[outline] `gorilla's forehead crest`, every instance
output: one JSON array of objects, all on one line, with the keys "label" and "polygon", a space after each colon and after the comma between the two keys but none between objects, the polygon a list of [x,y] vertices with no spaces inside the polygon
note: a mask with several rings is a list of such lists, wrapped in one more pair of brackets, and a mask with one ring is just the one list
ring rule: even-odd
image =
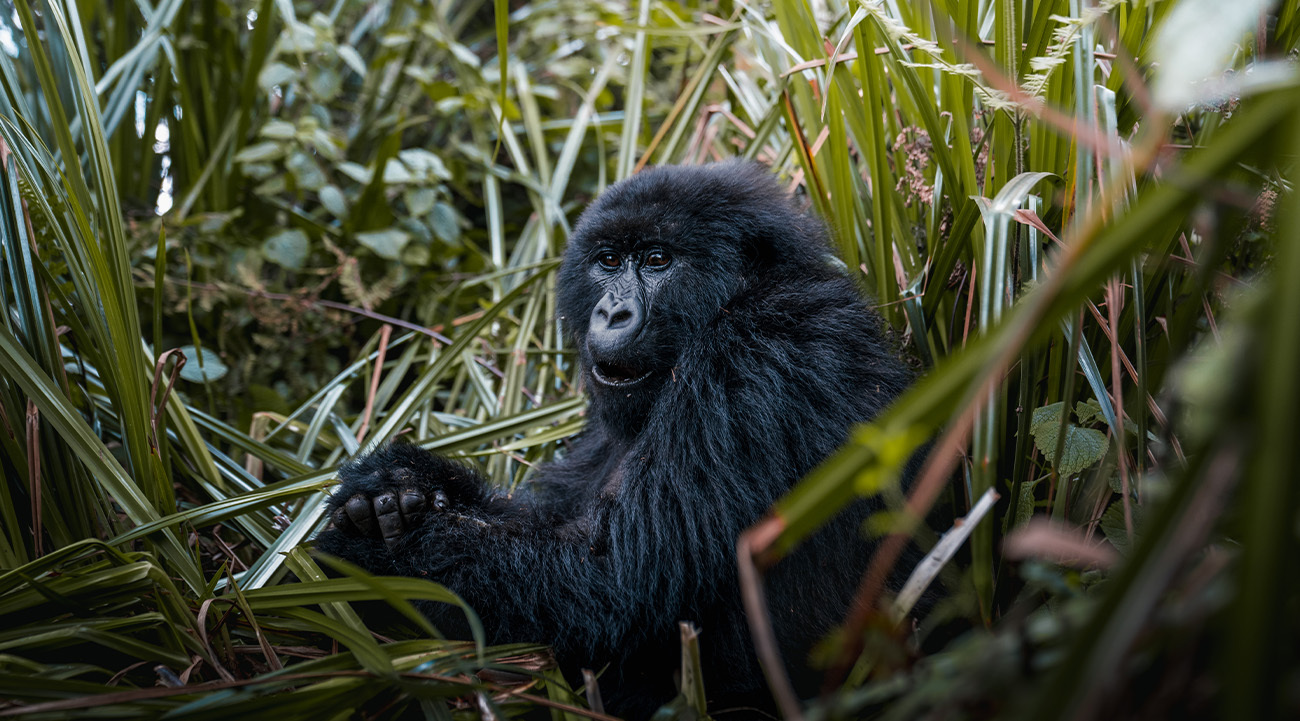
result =
[{"label": "gorilla's forehead crest", "polygon": [[824,241],[816,223],[811,224],[767,168],[755,162],[732,161],[702,166],[670,166],[650,168],[610,187],[582,214],[571,241],[581,252],[596,246],[632,247],[667,242],[684,251],[697,244],[716,249],[719,245],[746,246],[758,243],[779,246],[795,240],[799,245],[821,247]]}]

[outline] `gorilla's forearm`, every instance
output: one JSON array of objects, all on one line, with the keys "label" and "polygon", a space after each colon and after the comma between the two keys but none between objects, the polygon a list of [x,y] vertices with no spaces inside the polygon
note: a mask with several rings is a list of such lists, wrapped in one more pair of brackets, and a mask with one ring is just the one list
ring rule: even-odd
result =
[{"label": "gorilla's forearm", "polygon": [[[700,583],[714,584],[731,572],[731,557],[709,551],[729,545],[710,534],[725,531],[660,493],[641,493],[639,499],[592,509],[590,514],[561,522],[523,491],[511,496],[488,490],[482,478],[460,465],[410,446],[393,445],[373,454],[342,473],[347,480],[330,504],[338,526],[347,527],[351,522],[342,515],[345,502],[359,493],[381,494],[394,485],[415,488],[428,497],[445,488],[431,473],[453,474],[458,483],[449,508],[431,510],[392,543],[334,528],[319,535],[316,547],[377,574],[410,576],[438,582],[462,597],[479,615],[492,642],[546,642],[562,652],[598,659],[646,634],[669,633],[684,611],[677,599],[701,597]],[[459,611],[440,604],[423,604],[423,610],[437,622],[459,624]],[[698,527],[682,528],[686,519]]]}]

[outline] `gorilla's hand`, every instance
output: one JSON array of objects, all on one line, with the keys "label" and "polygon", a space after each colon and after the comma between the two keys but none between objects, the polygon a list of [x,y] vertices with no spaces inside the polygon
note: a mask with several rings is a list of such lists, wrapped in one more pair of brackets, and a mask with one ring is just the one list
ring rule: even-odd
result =
[{"label": "gorilla's hand", "polygon": [[[378,481],[368,478],[360,484],[350,483],[343,473],[339,474],[343,484],[337,493],[345,500],[335,508],[332,517],[336,527],[345,532],[373,538],[381,538],[391,550],[408,530],[425,522],[430,505],[436,510],[446,509],[450,502],[444,490],[437,489],[430,499],[413,487],[399,488],[402,477],[410,475],[408,469],[393,469],[389,478]],[[364,492],[348,494],[349,487],[380,485],[391,488],[371,497]]]},{"label": "gorilla's hand", "polygon": [[336,529],[344,534],[382,540],[389,550],[394,550],[406,534],[429,523],[438,513],[452,510],[454,502],[461,505],[473,504],[482,493],[482,485],[469,469],[411,445],[393,444],[342,467],[339,472],[340,485],[334,492],[330,501],[330,515]]}]

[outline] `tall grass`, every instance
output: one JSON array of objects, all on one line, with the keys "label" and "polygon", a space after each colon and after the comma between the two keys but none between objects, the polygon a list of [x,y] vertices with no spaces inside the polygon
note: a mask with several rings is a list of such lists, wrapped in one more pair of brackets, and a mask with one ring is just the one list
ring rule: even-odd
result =
[{"label": "tall grass", "polygon": [[[884,536],[853,611],[823,658],[837,691],[806,709],[785,698],[786,716],[1150,717],[1186,712],[1260,719],[1297,712],[1284,688],[1296,671],[1296,486],[1300,313],[1300,223],[1291,186],[1300,138],[1299,15],[1291,4],[1182,2],[934,2],[725,4],[711,12],[663,4],[508,4],[339,3],[319,8],[285,2],[138,5],[17,0],[6,26],[17,51],[0,53],[0,468],[0,693],[2,714],[164,715],[419,713],[435,718],[508,713],[520,698],[563,716],[593,715],[537,649],[440,640],[408,603],[417,598],[459,603],[445,588],[413,579],[329,578],[302,545],[321,524],[321,502],[339,461],[403,433],[429,448],[476,458],[499,483],[514,484],[581,427],[581,404],[553,304],[555,261],[580,202],[644,165],[745,156],[768,162],[833,228],[837,251],[924,374],[914,388],[776,505],[744,562],[767,568],[857,494],[892,492],[909,455],[934,440],[903,514],[880,518],[869,531]],[[917,520],[938,503],[961,516],[989,490],[1001,498],[945,572],[945,596],[922,627],[928,658],[893,626],[882,579]],[[370,627],[349,603],[381,600],[408,617],[405,627]],[[263,390],[275,357],[319,383]],[[504,659],[533,680],[509,693],[483,667]],[[986,630],[943,647],[933,629],[956,618]],[[291,348],[312,322],[328,358]]]}]

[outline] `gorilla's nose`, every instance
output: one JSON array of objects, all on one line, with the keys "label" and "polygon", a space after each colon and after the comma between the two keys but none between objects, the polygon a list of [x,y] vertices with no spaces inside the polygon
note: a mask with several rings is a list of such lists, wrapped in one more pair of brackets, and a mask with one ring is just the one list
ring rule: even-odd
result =
[{"label": "gorilla's nose", "polygon": [[637,334],[643,322],[643,313],[639,302],[634,298],[616,296],[612,293],[606,293],[593,309],[589,326],[589,342],[593,344],[593,351],[614,351]]},{"label": "gorilla's nose", "polygon": [[626,298],[617,298],[611,293],[607,293],[598,303],[593,312],[592,326],[599,323],[612,330],[621,329],[628,326],[639,326],[639,309],[634,302]]}]

